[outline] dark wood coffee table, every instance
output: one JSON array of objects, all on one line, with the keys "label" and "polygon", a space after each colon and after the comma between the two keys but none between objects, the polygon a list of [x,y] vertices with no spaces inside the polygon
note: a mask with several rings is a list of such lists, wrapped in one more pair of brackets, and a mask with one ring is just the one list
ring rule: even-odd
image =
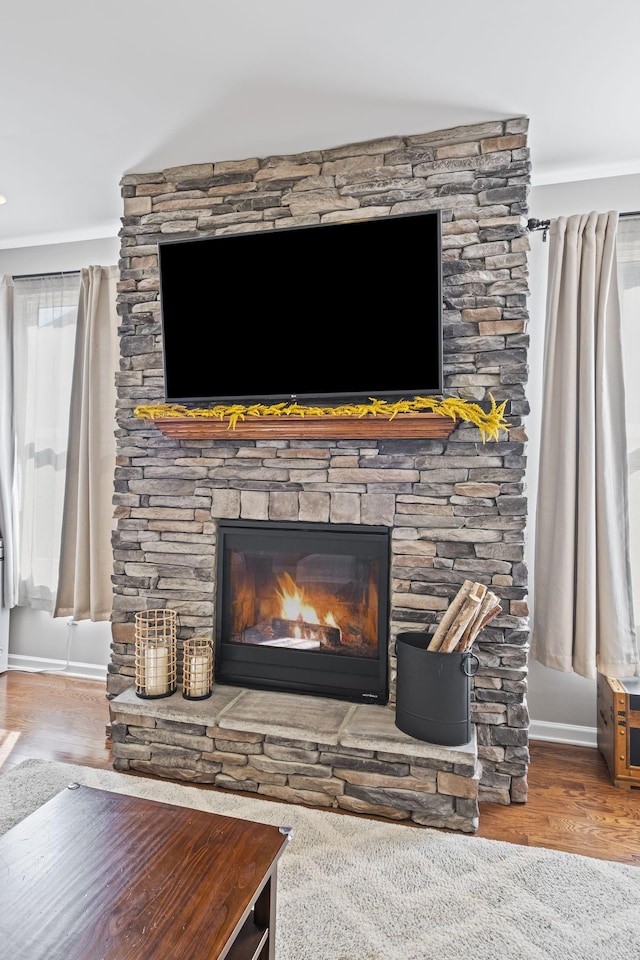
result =
[{"label": "dark wood coffee table", "polygon": [[275,954],[276,866],[290,835],[287,829],[72,784],[0,838],[0,954],[10,960],[180,960],[273,960]]}]

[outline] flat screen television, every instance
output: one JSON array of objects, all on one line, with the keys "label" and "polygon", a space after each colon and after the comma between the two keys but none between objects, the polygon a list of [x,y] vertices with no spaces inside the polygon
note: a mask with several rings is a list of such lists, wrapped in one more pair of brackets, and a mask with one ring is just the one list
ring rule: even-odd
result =
[{"label": "flat screen television", "polygon": [[244,403],[290,401],[309,403],[365,402],[369,398],[395,399],[443,393],[442,354],[442,215],[436,211],[300,227],[283,227],[195,238],[162,241],[158,244],[165,402],[187,404]]}]

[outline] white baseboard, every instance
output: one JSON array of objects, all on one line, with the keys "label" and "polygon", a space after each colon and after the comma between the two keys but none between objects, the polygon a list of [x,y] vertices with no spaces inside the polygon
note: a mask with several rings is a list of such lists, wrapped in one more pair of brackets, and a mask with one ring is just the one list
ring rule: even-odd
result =
[{"label": "white baseboard", "polygon": [[8,659],[8,669],[26,672],[51,673],[79,678],[106,681],[107,673],[107,666],[77,661],[68,661],[51,659],[14,654],[10,653]]},{"label": "white baseboard", "polygon": [[537,740],[597,748],[597,728],[553,722],[530,720],[529,736],[530,740]]}]

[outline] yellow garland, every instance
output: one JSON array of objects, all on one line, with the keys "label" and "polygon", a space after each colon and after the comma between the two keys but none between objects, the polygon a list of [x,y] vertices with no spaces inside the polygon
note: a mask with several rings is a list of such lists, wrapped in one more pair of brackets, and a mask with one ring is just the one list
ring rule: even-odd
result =
[{"label": "yellow garland", "polygon": [[268,416],[307,416],[318,417],[333,416],[348,417],[381,416],[391,420],[399,414],[418,412],[432,412],[455,419],[460,419],[471,423],[479,429],[483,443],[488,438],[498,440],[500,430],[509,430],[509,424],[504,420],[505,401],[498,406],[490,394],[491,406],[487,412],[478,404],[457,398],[425,397],[415,397],[410,400],[400,400],[392,403],[382,400],[371,398],[368,403],[321,407],[282,402],[270,405],[259,403],[248,406],[237,404],[228,406],[221,404],[211,408],[190,408],[175,404],[142,405],[135,408],[134,415],[142,420],[151,420],[170,418],[184,418],[229,420],[229,429],[234,429],[238,420]]}]

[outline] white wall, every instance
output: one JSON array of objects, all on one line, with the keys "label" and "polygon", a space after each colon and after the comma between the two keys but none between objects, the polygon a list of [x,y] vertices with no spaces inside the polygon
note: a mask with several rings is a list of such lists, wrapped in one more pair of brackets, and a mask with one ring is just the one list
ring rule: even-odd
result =
[{"label": "white wall", "polygon": [[[111,632],[109,623],[95,623],[84,620],[71,627],[67,618],[52,618],[49,614],[17,606],[10,611],[9,650],[9,667],[24,670],[60,670],[68,674],[104,678],[110,657]],[[103,239],[0,250],[0,274],[18,275],[76,270],[89,265],[110,265],[118,263],[120,243],[116,236]]]},{"label": "white wall", "polygon": [[[595,742],[596,712],[596,687],[594,682],[573,674],[564,674],[532,661],[530,665],[528,702],[532,723],[531,735],[543,739],[566,739],[572,742]],[[530,368],[528,391],[532,414],[527,418],[528,448],[527,482],[529,502],[528,534],[525,553],[529,569],[529,602],[532,610],[535,603],[534,541],[542,386],[544,333],[549,242],[543,243],[541,231],[531,234],[529,324],[531,343],[529,358]],[[640,175],[625,176],[536,186],[532,187],[529,200],[530,216],[541,220],[584,213],[610,211],[627,212],[640,210]],[[571,727],[588,728],[582,731]]]},{"label": "white wall", "polygon": [[110,238],[8,249],[0,249],[0,274],[17,275],[77,270],[88,265],[110,265],[117,264],[119,258],[120,242],[117,237]]},{"label": "white wall", "polygon": [[106,679],[106,669],[110,658],[111,628],[110,622],[95,623],[87,620],[71,623],[69,618],[52,618],[50,614],[25,607],[14,607],[10,612],[9,651],[9,668],[27,671],[63,672],[67,675]]}]

